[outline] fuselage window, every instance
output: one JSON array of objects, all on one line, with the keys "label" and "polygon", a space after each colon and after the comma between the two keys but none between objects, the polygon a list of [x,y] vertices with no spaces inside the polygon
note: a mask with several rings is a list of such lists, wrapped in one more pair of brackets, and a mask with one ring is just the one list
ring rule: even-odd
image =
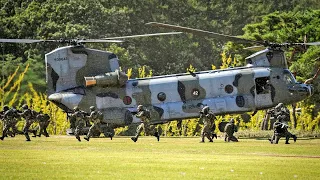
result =
[{"label": "fuselage window", "polygon": [[270,78],[268,77],[260,77],[255,79],[256,86],[256,90],[257,94],[265,94],[269,93],[271,89],[270,86],[271,86],[270,82]]},{"label": "fuselage window", "polygon": [[161,93],[158,93],[157,97],[159,101],[162,101],[160,102],[165,101],[166,97],[166,94],[163,92],[159,92]]}]

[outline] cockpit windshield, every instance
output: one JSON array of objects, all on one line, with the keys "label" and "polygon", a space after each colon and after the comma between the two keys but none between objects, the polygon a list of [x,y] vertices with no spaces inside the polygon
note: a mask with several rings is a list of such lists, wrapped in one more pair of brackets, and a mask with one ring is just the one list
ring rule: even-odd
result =
[{"label": "cockpit windshield", "polygon": [[295,78],[293,76],[289,70],[284,70],[283,72],[284,76],[284,80],[286,83],[287,84],[295,84],[296,82]]}]

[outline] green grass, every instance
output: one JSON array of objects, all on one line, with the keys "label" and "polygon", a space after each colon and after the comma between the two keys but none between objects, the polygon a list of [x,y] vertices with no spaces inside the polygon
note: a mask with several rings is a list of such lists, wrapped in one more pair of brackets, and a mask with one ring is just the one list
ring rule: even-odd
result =
[{"label": "green grass", "polygon": [[268,140],[242,139],[237,143],[225,143],[221,138],[212,143],[199,143],[200,138],[162,138],[158,143],[154,137],[141,137],[138,142],[134,143],[127,137],[115,137],[112,141],[107,138],[92,138],[90,142],[84,141],[78,143],[75,137],[65,136],[58,136],[35,138],[30,142],[25,142],[24,136],[18,136],[14,138],[8,138],[0,142],[0,179],[318,179],[320,175],[320,139],[298,139],[297,143],[285,144],[282,139],[278,145],[269,144]]}]

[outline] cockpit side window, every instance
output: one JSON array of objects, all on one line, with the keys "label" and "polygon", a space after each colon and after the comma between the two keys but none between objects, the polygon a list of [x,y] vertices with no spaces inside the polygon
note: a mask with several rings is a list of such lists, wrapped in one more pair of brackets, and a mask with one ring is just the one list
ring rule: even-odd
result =
[{"label": "cockpit side window", "polygon": [[287,85],[291,84],[295,84],[296,82],[295,78],[293,76],[290,72],[291,71],[285,70],[283,72],[284,77],[283,75],[283,79]]}]

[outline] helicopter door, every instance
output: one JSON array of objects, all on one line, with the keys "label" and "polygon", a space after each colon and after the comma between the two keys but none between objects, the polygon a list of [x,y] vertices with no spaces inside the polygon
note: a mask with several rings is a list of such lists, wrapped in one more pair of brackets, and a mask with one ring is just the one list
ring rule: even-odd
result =
[{"label": "helicopter door", "polygon": [[256,89],[255,94],[255,100],[256,108],[259,109],[264,107],[268,107],[271,105],[272,105],[271,91],[271,87],[270,78],[269,76],[265,77],[257,77],[255,80]]}]

